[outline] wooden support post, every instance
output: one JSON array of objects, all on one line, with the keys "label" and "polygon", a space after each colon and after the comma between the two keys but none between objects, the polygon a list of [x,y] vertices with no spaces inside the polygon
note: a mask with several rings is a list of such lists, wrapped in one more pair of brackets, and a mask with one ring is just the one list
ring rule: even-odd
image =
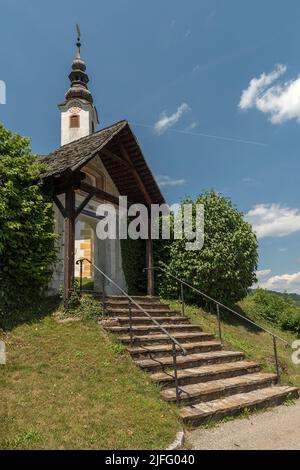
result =
[{"label": "wooden support post", "polygon": [[74,274],[75,252],[75,222],[76,218],[75,197],[75,191],[71,186],[65,193],[65,222],[64,245],[64,251],[65,249],[64,258],[64,304],[67,309],[68,303],[73,285],[74,281]]},{"label": "wooden support post", "polygon": [[148,268],[153,268],[154,265],[153,260],[153,242],[150,235],[146,241],[146,258],[147,276],[147,292],[149,296],[154,296],[155,294],[154,274],[154,270]]}]

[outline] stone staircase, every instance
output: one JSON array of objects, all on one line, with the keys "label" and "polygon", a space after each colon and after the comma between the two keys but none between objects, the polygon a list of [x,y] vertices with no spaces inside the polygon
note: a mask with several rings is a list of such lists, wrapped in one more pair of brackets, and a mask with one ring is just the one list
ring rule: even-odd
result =
[{"label": "stone staircase", "polygon": [[[276,385],[276,374],[262,372],[259,364],[245,360],[244,353],[224,350],[220,342],[211,334],[203,332],[200,327],[191,324],[188,318],[176,311],[172,311],[169,306],[161,303],[159,297],[134,297],[135,301],[142,307],[174,337],[187,350],[187,356],[177,354],[178,376],[178,381],[181,391],[179,407],[182,419],[187,424],[196,425],[228,416],[237,414],[246,409],[255,409],[278,405],[288,398],[298,398],[298,389],[294,387]],[[170,402],[176,402],[176,393],[173,367],[172,346],[167,335],[137,308],[132,307],[132,330],[134,337],[134,343],[131,347],[129,322],[128,301],[126,297],[115,296],[106,298],[106,313],[109,320],[104,322],[106,330],[119,336],[120,341],[124,344],[136,364],[142,369],[150,373],[151,380],[162,388],[161,394],[164,399]]]}]

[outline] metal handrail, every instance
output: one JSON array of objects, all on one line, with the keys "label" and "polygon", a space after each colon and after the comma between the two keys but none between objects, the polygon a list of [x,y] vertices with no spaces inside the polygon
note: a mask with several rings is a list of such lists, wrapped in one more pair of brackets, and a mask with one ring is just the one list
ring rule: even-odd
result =
[{"label": "metal handrail", "polygon": [[[176,400],[178,405],[182,391],[179,386],[178,382],[177,371],[177,355],[178,351],[176,346],[180,349],[183,355],[186,356],[187,352],[186,350],[169,332],[142,307],[114,281],[98,267],[90,260],[87,258],[82,258],[75,261],[78,266],[80,263],[80,289],[82,292],[82,268],[83,262],[87,262],[102,275],[103,279],[105,279],[120,291],[129,301],[129,310],[130,332],[131,346],[134,341],[132,331],[132,313],[131,311],[132,305],[136,306],[139,310],[145,314],[169,339],[172,343],[173,369],[174,367],[174,377],[176,393]],[[103,305],[104,309],[105,298],[104,283],[103,286]]]},{"label": "metal handrail", "polygon": [[182,312],[184,315],[184,295],[183,286],[185,286],[200,294],[202,296],[214,303],[217,307],[218,324],[220,341],[222,342],[221,320],[220,317],[220,307],[239,317],[245,321],[249,323],[267,333],[273,338],[273,344],[275,361],[278,381],[280,380],[279,366],[277,350],[277,340],[281,341],[287,346],[292,347],[290,343],[281,337],[244,316],[222,303],[211,297],[185,281],[175,276],[166,270],[159,266],[148,268],[144,268],[144,271],[151,270],[160,270],[180,283],[181,288],[181,292]]}]

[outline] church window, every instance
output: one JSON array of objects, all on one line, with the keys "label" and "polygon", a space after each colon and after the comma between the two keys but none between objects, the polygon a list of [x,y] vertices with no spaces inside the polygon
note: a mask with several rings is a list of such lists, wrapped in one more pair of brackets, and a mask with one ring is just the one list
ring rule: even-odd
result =
[{"label": "church window", "polygon": [[70,118],[70,128],[79,128],[80,126],[80,116],[78,115],[71,115]]}]

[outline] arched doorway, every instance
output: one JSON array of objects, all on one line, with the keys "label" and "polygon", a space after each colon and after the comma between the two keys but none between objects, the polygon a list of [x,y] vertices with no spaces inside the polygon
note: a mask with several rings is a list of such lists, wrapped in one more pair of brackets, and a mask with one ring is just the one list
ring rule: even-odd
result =
[{"label": "arched doorway", "polygon": [[[94,229],[93,225],[88,222],[85,218],[81,218],[76,222],[75,231],[75,260],[86,258],[90,260],[94,264]],[[94,270],[92,264],[85,262],[87,263],[83,263],[83,289],[92,290],[94,289]],[[78,280],[80,276],[80,267],[75,262],[75,276]]]}]

